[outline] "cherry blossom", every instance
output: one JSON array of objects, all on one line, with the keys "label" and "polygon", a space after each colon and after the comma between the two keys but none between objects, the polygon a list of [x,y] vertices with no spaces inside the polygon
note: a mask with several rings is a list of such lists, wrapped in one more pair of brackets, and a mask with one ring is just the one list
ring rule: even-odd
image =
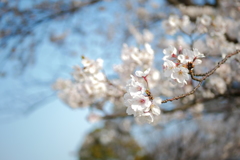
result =
[{"label": "cherry blossom", "polygon": [[178,58],[182,64],[187,64],[189,62],[193,62],[194,56],[192,51],[188,49],[184,49],[182,52],[182,54],[178,56]]},{"label": "cherry blossom", "polygon": [[197,21],[196,22],[197,28],[200,33],[204,33],[208,32],[208,26],[210,26],[212,20],[211,17],[205,14],[200,17],[197,17]]},{"label": "cherry blossom", "polygon": [[164,74],[166,77],[170,77],[174,70],[176,66],[176,65],[173,61],[167,60],[166,59],[163,65],[164,67]]},{"label": "cherry blossom", "polygon": [[163,21],[162,26],[163,24],[163,27],[167,33],[173,35],[171,34],[175,34],[178,29],[178,28],[180,21],[178,16],[176,15],[173,15],[169,16],[168,20]]},{"label": "cherry blossom", "polygon": [[138,94],[138,95],[143,94],[144,94],[146,89],[145,88],[143,84],[136,81],[134,77],[134,76],[131,75],[131,80],[129,80],[127,85],[126,86],[127,90],[129,90],[130,95],[133,95],[131,96]]},{"label": "cherry blossom", "polygon": [[147,77],[151,69],[150,68],[144,71],[145,72],[140,71],[136,71],[135,74],[138,78],[139,77],[143,78]]},{"label": "cherry blossom", "polygon": [[169,80],[173,85],[177,84],[182,87],[186,84],[187,84],[187,80],[189,80],[189,69],[191,69],[196,65],[198,65],[202,63],[202,61],[203,60],[199,59],[204,57],[204,54],[200,53],[197,48],[193,48],[193,50],[187,49],[183,49],[181,46],[180,48],[177,52],[177,50],[175,47],[171,46],[163,50],[164,55],[166,55],[163,58],[164,62],[163,65],[164,75],[169,78]]},{"label": "cherry blossom", "polygon": [[163,50],[163,53],[166,55],[163,57],[163,61],[164,60],[172,58],[176,58],[177,56],[177,49],[175,47],[171,46]]},{"label": "cherry blossom", "polygon": [[205,14],[203,15],[202,16],[197,18],[197,23],[200,24],[204,25],[205,26],[209,26],[211,23],[211,17]]},{"label": "cherry blossom", "polygon": [[136,122],[140,124],[151,123],[153,123],[154,119],[153,114],[149,113],[148,111],[147,113],[143,113],[136,116]]},{"label": "cherry blossom", "polygon": [[[132,75],[131,74],[131,79],[128,81],[126,86],[127,92],[124,96],[124,104],[127,108],[126,113],[129,115],[133,115],[135,118],[136,122],[141,124],[146,123],[153,123],[155,119],[155,117],[160,115],[161,112],[159,106],[161,104],[161,100],[160,98],[156,98],[156,100],[153,98],[149,89],[149,88],[146,89],[142,83],[138,82],[136,78]],[[136,71],[136,76],[137,74],[139,78],[144,78],[144,80],[148,83],[147,79],[147,75],[149,75],[150,69],[150,68],[143,72],[141,71]]]},{"label": "cherry blossom", "polygon": [[188,73],[190,71],[186,68],[182,67],[177,67],[176,69],[175,67],[173,74],[171,76],[172,78],[177,80],[179,83],[183,83],[187,84],[187,82],[185,81],[189,80],[190,77]]},{"label": "cherry blossom", "polygon": [[143,95],[137,95],[135,96],[130,100],[131,104],[131,108],[136,112],[140,111],[144,111],[144,109],[146,109],[150,107],[151,103],[151,102],[148,97],[147,97]]}]

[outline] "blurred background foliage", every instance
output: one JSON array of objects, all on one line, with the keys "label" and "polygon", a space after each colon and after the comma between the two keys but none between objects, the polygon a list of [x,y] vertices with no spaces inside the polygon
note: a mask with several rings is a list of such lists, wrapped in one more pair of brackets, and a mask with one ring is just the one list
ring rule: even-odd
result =
[{"label": "blurred background foliage", "polygon": [[142,155],[141,156],[143,150],[135,140],[130,133],[125,130],[125,131],[119,127],[116,129],[112,126],[117,126],[119,125],[115,122],[110,122],[110,121],[105,123],[105,125],[101,128],[96,129],[90,133],[88,135],[85,139],[83,146],[79,152],[79,156],[81,160],[89,160],[93,159],[100,160],[110,159],[108,160],[121,159],[131,159],[142,160],[146,159],[146,156]]}]

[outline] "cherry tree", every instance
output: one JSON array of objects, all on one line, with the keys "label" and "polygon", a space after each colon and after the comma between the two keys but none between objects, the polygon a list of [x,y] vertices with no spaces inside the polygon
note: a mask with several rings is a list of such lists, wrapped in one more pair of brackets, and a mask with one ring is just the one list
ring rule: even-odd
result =
[{"label": "cherry tree", "polygon": [[[133,132],[135,126],[141,130],[147,130],[147,135],[143,132],[137,133],[145,137],[144,140],[138,140],[145,147],[145,155],[151,155],[152,159],[228,159],[240,157],[240,130],[238,126],[239,112],[240,79],[239,75],[240,63],[240,19],[240,2],[223,0],[210,3],[205,2],[201,7],[190,1],[172,1],[168,1],[174,9],[172,13],[158,13],[163,15],[160,25],[155,26],[152,30],[157,29],[163,32],[159,38],[156,33],[145,28],[141,33],[132,26],[132,33],[137,42],[137,46],[123,44],[121,55],[122,63],[112,67],[118,77],[110,79],[104,72],[103,59],[92,60],[86,57],[82,57],[82,66],[74,66],[71,79],[66,80],[60,79],[54,84],[54,88],[59,91],[59,97],[71,107],[76,108],[88,107],[92,110],[87,120],[94,122],[106,120],[111,120],[120,123],[129,123],[128,130]],[[150,19],[151,10],[143,9],[145,19]],[[155,51],[152,47],[157,44],[160,50]],[[169,131],[170,126],[176,127]],[[151,124],[151,129],[145,128]]]},{"label": "cherry tree", "polygon": [[[84,55],[81,58],[81,64],[74,66],[71,75],[71,79],[60,78],[54,83],[53,87],[58,93],[59,98],[69,106],[75,109],[89,108],[90,112],[87,118],[90,122],[104,123],[104,128],[95,130],[88,135],[79,153],[80,159],[214,159],[240,159],[240,130],[238,126],[239,121],[240,71],[240,1],[236,0],[195,1],[191,0],[169,0],[159,3],[153,0],[132,1],[124,1],[125,12],[121,13],[126,17],[123,21],[116,17],[117,24],[123,28],[122,49],[118,51],[120,55],[121,63],[111,66],[115,76],[110,76],[105,72],[111,68],[105,65],[106,60],[101,58],[92,59]],[[54,19],[70,13],[74,13],[83,7],[98,3],[100,1],[91,1],[84,3],[73,2],[67,10],[50,13],[47,19]],[[26,31],[19,29],[24,34],[29,34],[31,30],[25,27]],[[32,24],[36,25],[46,21],[39,19]],[[12,35],[4,33],[4,38],[8,39]],[[107,154],[100,153],[98,148],[103,148],[102,152]],[[116,152],[125,149],[121,154]],[[122,137],[122,142],[116,139]]]}]

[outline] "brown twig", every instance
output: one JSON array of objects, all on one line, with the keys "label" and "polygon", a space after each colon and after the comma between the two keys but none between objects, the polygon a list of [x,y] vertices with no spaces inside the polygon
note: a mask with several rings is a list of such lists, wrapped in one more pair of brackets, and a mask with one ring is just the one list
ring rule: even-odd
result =
[{"label": "brown twig", "polygon": [[208,73],[198,74],[193,73],[194,76],[204,76]]},{"label": "brown twig", "polygon": [[194,101],[181,106],[182,107],[173,108],[175,109],[167,110],[161,109],[162,113],[173,113],[173,112],[181,110],[182,111],[186,110],[190,108],[196,104],[199,103],[203,103],[208,102],[214,100],[215,100],[222,97],[222,98],[226,98],[230,96],[238,97],[240,96],[240,92],[238,91],[234,91],[230,93],[221,94],[213,96],[215,97],[209,98],[205,98],[199,99]]},{"label": "brown twig", "polygon": [[174,97],[174,98],[163,100],[162,103],[167,103],[169,101],[177,100],[185,97],[194,93],[201,85],[203,81],[200,81],[198,85],[191,91],[187,93],[183,94],[179,96]]},{"label": "brown twig", "polygon": [[187,93],[181,95],[170,99],[163,100],[162,103],[167,103],[169,101],[177,100],[185,97],[192,94],[201,86],[202,82],[216,71],[216,69],[217,69],[223,64],[231,57],[239,53],[240,53],[240,50],[236,50],[235,52],[229,54],[223,59],[219,62],[218,63],[215,67],[208,72],[204,74],[195,74],[197,75],[201,75],[205,76],[200,79],[196,78],[192,75],[190,76],[195,78],[195,80],[199,81],[198,85],[191,91]]},{"label": "brown twig", "polygon": [[196,81],[199,81],[200,83],[201,79],[194,77],[194,73],[192,69],[189,71],[189,72],[191,76],[192,79]]},{"label": "brown twig", "polygon": [[233,53],[231,53],[227,55],[224,59],[219,62],[218,61],[218,65],[208,72],[207,73],[199,74],[195,74],[194,72],[194,76],[205,76],[209,74],[212,75],[209,73],[214,72],[215,72],[215,70],[221,66],[221,65],[227,61],[227,59],[228,59],[234,55],[238,54],[240,51],[240,50],[237,50]]},{"label": "brown twig", "polygon": [[[180,111],[182,111],[186,110],[190,108],[196,104],[199,103],[210,102],[208,101],[216,100],[218,98],[222,98],[220,97],[226,98],[230,96],[238,97],[240,96],[240,92],[238,91],[234,91],[230,93],[221,94],[213,96],[215,97],[209,98],[205,98],[199,99],[195,101],[191,102],[181,106],[182,107],[178,107],[170,110],[161,109],[161,112],[165,114],[169,114],[174,112],[182,110]],[[107,120],[119,118],[123,118],[128,116],[125,112],[124,113],[120,113],[108,115],[103,116],[102,119]]]},{"label": "brown twig", "polygon": [[128,116],[125,112],[124,113],[120,113],[108,115],[103,116],[102,119],[106,120],[119,118],[123,118]]}]

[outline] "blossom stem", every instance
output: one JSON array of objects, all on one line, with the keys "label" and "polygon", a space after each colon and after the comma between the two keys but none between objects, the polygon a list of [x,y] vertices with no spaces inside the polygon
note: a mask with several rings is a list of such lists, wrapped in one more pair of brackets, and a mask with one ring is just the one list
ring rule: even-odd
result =
[{"label": "blossom stem", "polygon": [[148,83],[147,77],[148,76],[144,77],[143,78],[147,85],[147,88],[150,90]]}]

